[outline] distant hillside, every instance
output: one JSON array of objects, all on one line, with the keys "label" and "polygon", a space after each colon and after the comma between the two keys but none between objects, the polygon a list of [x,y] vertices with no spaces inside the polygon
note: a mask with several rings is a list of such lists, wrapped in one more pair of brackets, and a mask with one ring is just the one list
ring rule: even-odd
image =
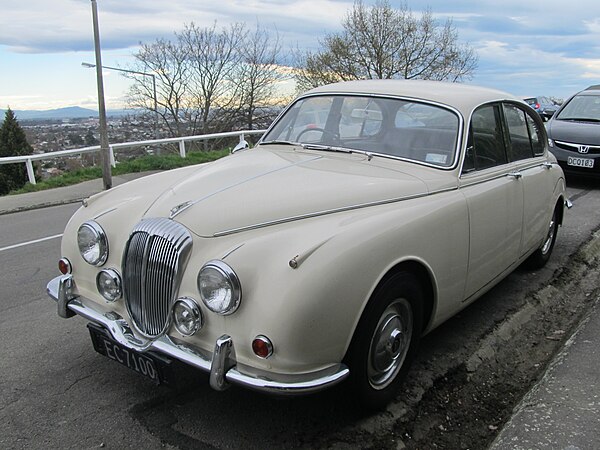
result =
[{"label": "distant hillside", "polygon": [[[39,111],[33,110],[13,110],[18,120],[51,120],[72,119],[92,117],[98,117],[98,113],[97,111],[76,106],[70,107]],[[134,114],[136,110],[107,110],[107,116],[121,116],[129,114]],[[6,110],[0,108],[0,123],[4,120]]]}]

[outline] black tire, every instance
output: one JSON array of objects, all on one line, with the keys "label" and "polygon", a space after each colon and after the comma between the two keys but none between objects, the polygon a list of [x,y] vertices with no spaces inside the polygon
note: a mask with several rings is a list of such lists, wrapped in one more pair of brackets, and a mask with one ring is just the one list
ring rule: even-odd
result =
[{"label": "black tire", "polygon": [[386,406],[395,396],[405,376],[416,353],[422,330],[423,316],[423,291],[418,279],[410,273],[399,272],[386,279],[376,290],[362,315],[354,335],[345,360],[350,369],[350,387],[353,395],[361,405],[370,409],[380,409]]},{"label": "black tire", "polygon": [[542,268],[547,262],[551,256],[556,239],[559,225],[558,216],[558,207],[555,208],[550,222],[548,227],[548,231],[546,237],[539,248],[533,253],[529,257],[524,264],[527,269],[534,270]]}]

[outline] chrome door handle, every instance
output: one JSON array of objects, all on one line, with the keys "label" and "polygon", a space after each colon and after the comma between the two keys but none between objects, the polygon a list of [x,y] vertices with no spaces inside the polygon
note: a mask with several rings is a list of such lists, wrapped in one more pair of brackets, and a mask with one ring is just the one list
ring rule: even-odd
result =
[{"label": "chrome door handle", "polygon": [[547,169],[551,169],[553,166],[553,164],[549,162],[544,162],[542,165],[543,167]]},{"label": "chrome door handle", "polygon": [[509,177],[512,177],[516,179],[518,179],[522,177],[522,176],[521,172],[517,171],[512,171],[514,172],[510,172],[506,175]]}]

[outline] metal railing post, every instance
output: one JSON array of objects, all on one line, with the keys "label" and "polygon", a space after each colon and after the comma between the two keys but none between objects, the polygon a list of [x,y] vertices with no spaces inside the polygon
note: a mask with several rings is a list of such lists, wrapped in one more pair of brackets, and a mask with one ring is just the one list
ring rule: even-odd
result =
[{"label": "metal railing post", "polygon": [[30,183],[34,185],[36,184],[35,176],[32,161],[29,157],[25,162],[26,164],[27,172],[29,180]]},{"label": "metal railing post", "polygon": [[109,151],[110,163],[112,167],[116,167],[116,162],[114,154],[114,150],[112,145],[109,145]]},{"label": "metal railing post", "polygon": [[183,159],[184,158],[186,157],[186,153],[185,142],[183,139],[179,141],[179,147],[180,155]]}]

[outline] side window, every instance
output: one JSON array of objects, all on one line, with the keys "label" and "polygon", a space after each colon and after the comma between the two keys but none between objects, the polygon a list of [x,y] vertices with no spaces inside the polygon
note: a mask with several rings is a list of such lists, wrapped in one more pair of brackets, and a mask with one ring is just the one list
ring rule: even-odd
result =
[{"label": "side window", "polygon": [[509,145],[511,161],[513,161],[531,158],[533,155],[528,126],[526,119],[526,115],[524,111],[514,105],[506,104],[503,107],[508,131],[510,147]]},{"label": "side window", "polygon": [[528,114],[526,116],[527,124],[531,140],[532,149],[535,156],[540,156],[544,154],[545,144],[542,133],[536,121]]},{"label": "side window", "polygon": [[508,163],[507,158],[501,124],[499,105],[486,105],[477,109],[473,114],[471,119],[469,136],[463,171],[480,170]]}]

